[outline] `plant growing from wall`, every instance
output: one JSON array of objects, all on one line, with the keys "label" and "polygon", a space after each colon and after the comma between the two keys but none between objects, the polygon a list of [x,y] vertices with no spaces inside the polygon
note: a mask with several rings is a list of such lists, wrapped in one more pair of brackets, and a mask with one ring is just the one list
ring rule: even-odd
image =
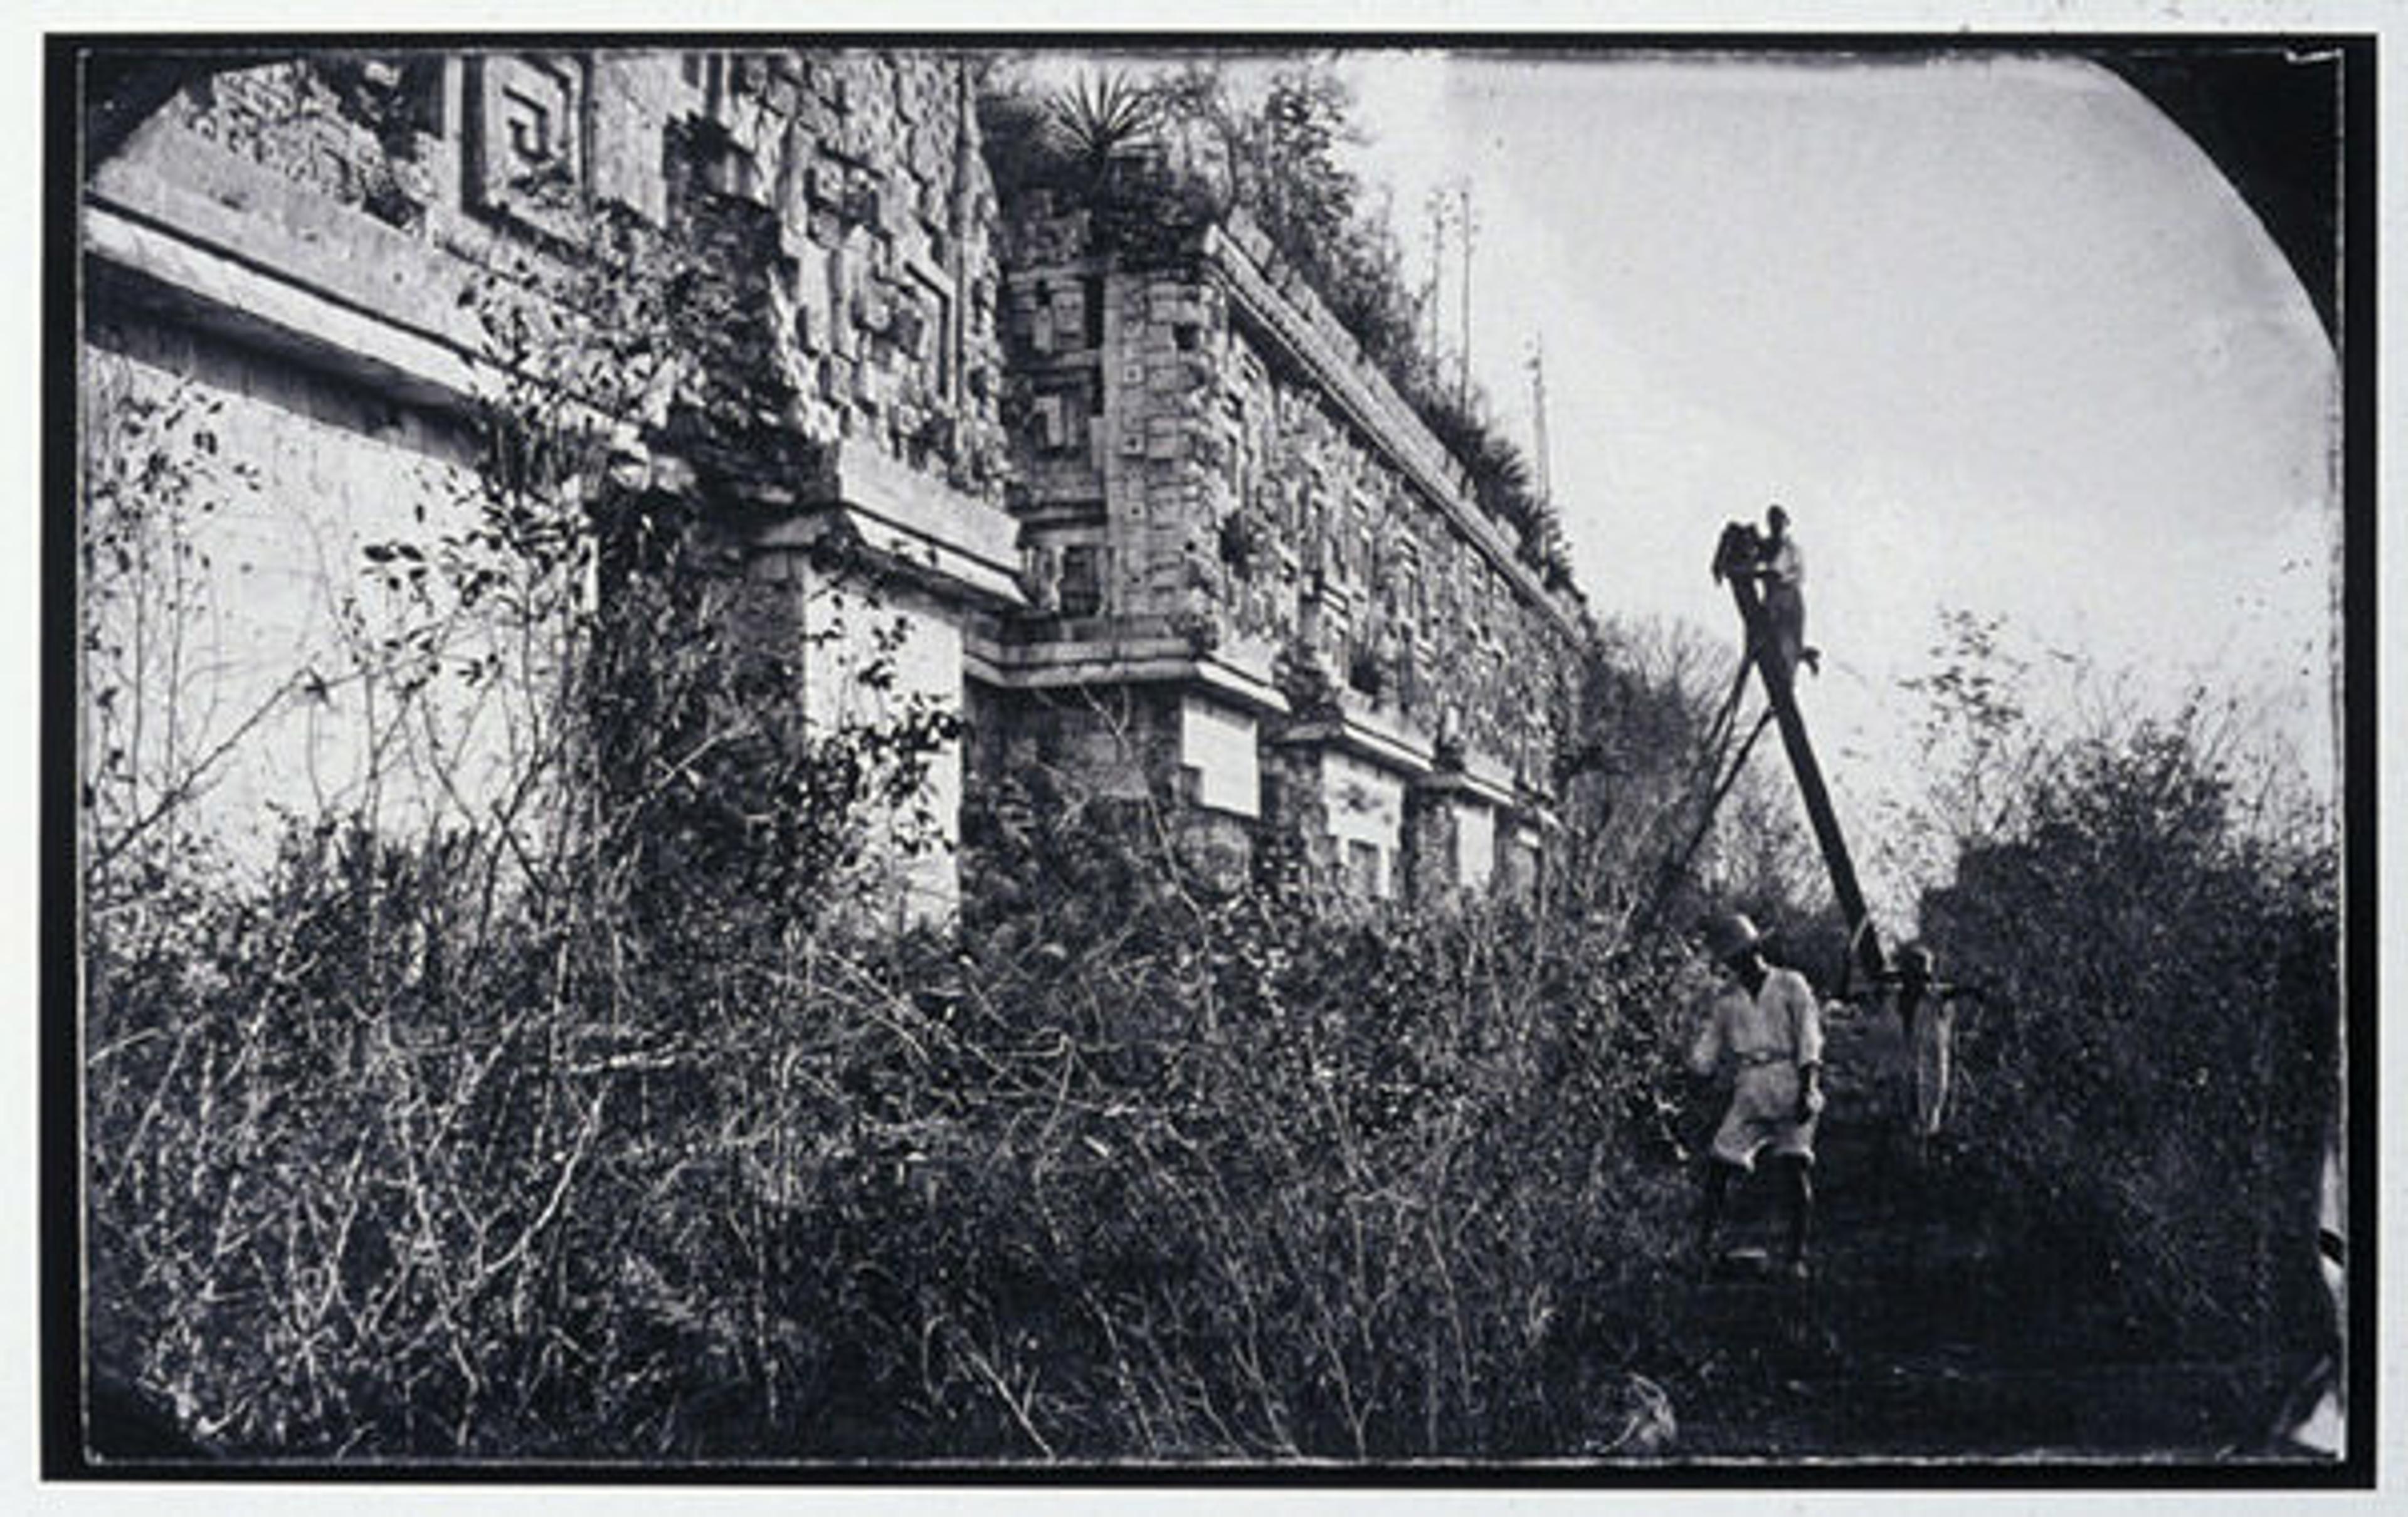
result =
[{"label": "plant growing from wall", "polygon": [[1090,186],[1101,187],[1117,159],[1150,145],[1158,109],[1156,96],[1125,75],[1108,70],[1082,77],[1045,100],[1048,123]]},{"label": "plant growing from wall", "polygon": [[1535,494],[1529,464],[1488,414],[1484,398],[1444,377],[1420,338],[1421,298],[1411,290],[1401,248],[1384,208],[1340,161],[1340,147],[1359,136],[1345,86],[1325,63],[1305,62],[1273,70],[1256,96],[1244,96],[1218,64],[1192,64],[1143,83],[1117,72],[1084,76],[1050,93],[1029,92],[1000,73],[991,74],[979,102],[987,149],[1000,193],[1042,190],[1090,213],[1096,250],[1114,251],[1138,265],[1191,257],[1201,229],[1241,209],[1253,218],[1467,471],[1476,499],[1519,539],[1525,557],[1564,589],[1571,580],[1553,507]]}]

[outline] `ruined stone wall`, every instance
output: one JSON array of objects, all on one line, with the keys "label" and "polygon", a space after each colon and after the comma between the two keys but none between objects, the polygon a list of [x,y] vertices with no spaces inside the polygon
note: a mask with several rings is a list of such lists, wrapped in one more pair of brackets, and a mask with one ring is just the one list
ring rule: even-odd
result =
[{"label": "ruined stone wall", "polygon": [[459,205],[461,168],[456,151],[447,152],[445,60],[392,58],[381,60],[291,60],[208,75],[175,96],[159,115],[165,122],[273,171],[327,202],[362,211],[397,228],[434,232],[429,217]]},{"label": "ruined stone wall", "polygon": [[[956,616],[924,590],[889,586],[873,600],[804,586],[805,695],[812,723],[825,731],[844,723],[879,723],[903,715],[915,702],[941,709],[959,709],[963,695],[961,633]],[[871,840],[863,867],[883,874],[885,889],[872,892],[896,925],[948,918],[957,908],[961,889],[952,852],[964,799],[964,763],[959,744],[946,744],[928,757],[917,794],[900,807],[871,803],[862,809]],[[860,673],[873,662],[882,666],[877,678],[865,681]]]},{"label": "ruined stone wall", "polygon": [[119,537],[120,522],[90,522],[120,549],[90,565],[81,593],[94,640],[84,656],[88,774],[118,775],[127,820],[161,806],[198,807],[220,824],[196,830],[204,849],[241,869],[262,868],[274,858],[283,826],[324,816],[363,815],[397,837],[460,821],[451,798],[506,790],[517,712],[502,690],[430,709],[424,723],[394,723],[399,668],[383,642],[404,624],[401,609],[363,574],[363,547],[454,521],[472,494],[470,446],[452,424],[357,385],[299,376],[283,365],[201,334],[136,320],[95,323],[82,363],[82,416],[98,447],[124,450],[98,467],[139,470],[156,454],[185,482],[182,491],[140,487],[114,504],[139,503],[140,529]]},{"label": "ruined stone wall", "polygon": [[[196,586],[213,684],[182,683],[230,743],[209,798],[214,828],[231,838],[271,830],[261,816],[351,804],[374,781],[381,809],[411,790],[370,732],[344,656],[380,634],[360,616],[366,543],[437,534],[474,493],[471,418],[498,374],[466,291],[558,264],[602,215],[626,215],[696,241],[737,280],[752,324],[734,336],[769,380],[739,393],[765,402],[738,450],[756,474],[739,514],[748,527],[826,509],[882,511],[881,549],[932,562],[961,540],[1009,572],[1010,523],[1003,515],[993,197],[958,64],[936,55],[833,49],[809,52],[510,52],[297,58],[196,77],[86,178],[87,376],[222,409],[211,463],[252,473],[237,507],[195,523]],[[904,689],[957,703],[962,694],[961,630],[984,606],[936,579],[895,593],[914,622],[896,656]],[[935,763],[936,810],[958,809],[958,755]],[[489,691],[449,714],[465,730],[507,695]],[[655,479],[694,480],[667,459]],[[918,892],[947,898],[947,879]]]},{"label": "ruined stone wall", "polygon": [[[84,211],[94,312],[146,341],[200,330],[240,363],[213,368],[161,339],[146,363],[207,392],[272,391],[314,430],[270,440],[284,420],[246,429],[236,450],[261,467],[262,557],[300,580],[342,577],[408,490],[374,488],[385,444],[350,410],[380,399],[430,418],[472,416],[494,359],[463,291],[523,262],[555,268],[600,218],[630,218],[700,247],[735,290],[732,316],[701,375],[644,419],[655,483],[724,512],[768,583],[806,596],[822,530],[863,546],[910,585],[909,688],[962,702],[972,680],[1006,697],[980,703],[1003,754],[1019,736],[1116,785],[1192,807],[1205,851],[1226,863],[1258,821],[1300,829],[1327,872],[1354,868],[1366,894],[1392,894],[1418,855],[1464,882],[1504,867],[1510,812],[1546,791],[1551,678],[1568,651],[1572,619],[1476,504],[1455,464],[1257,233],[1215,228],[1184,256],[1131,267],[1095,252],[1078,215],[996,204],[961,61],[926,51],[760,50],[420,53],[266,63],[193,84],[87,179]],[[1100,753],[1082,692],[1144,689],[1135,760]],[[947,800],[981,772],[948,754],[937,767]],[[1437,776],[1463,780],[1408,808],[1406,791]]]},{"label": "ruined stone wall", "polygon": [[[476,266],[542,252],[547,236],[575,239],[585,206],[618,206],[659,226],[683,222],[704,198],[754,208],[769,235],[745,276],[757,278],[769,355],[792,383],[791,408],[778,422],[811,440],[861,438],[979,498],[1002,489],[994,189],[983,164],[961,63],[934,54],[872,50],[767,51],[530,52],[297,60],[222,73],[196,82],[163,110],[150,136],[177,131],[270,171],[319,201],[351,208]],[[724,236],[723,208],[708,230]]]},{"label": "ruined stone wall", "polygon": [[[867,438],[886,454],[943,476],[953,487],[982,500],[1000,497],[1006,463],[998,417],[1002,365],[994,330],[998,272],[991,233],[996,212],[961,63],[927,54],[876,51],[687,55],[675,65],[697,93],[690,132],[699,186],[769,212],[778,234],[767,295],[780,358],[796,379],[795,426],[810,438]],[[634,73],[638,64],[621,60],[605,79]]]},{"label": "ruined stone wall", "polygon": [[[1004,324],[1016,385],[1010,408],[1021,485],[1014,506],[1027,524],[1063,636],[1096,636],[1095,618],[1122,634],[1165,633],[1261,675],[1310,666],[1340,706],[1374,716],[1426,750],[1474,752],[1534,790],[1546,787],[1554,676],[1571,648],[1570,614],[1477,508],[1430,437],[1311,294],[1261,246],[1218,236],[1184,268],[1128,271],[1084,251],[1081,219],[1050,215],[1018,225]],[[1352,394],[1337,394],[1330,371],[1344,370]]]}]

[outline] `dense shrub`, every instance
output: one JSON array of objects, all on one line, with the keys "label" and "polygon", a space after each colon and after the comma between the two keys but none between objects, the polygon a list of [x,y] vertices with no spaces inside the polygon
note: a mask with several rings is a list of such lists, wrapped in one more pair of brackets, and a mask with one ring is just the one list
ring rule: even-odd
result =
[{"label": "dense shrub", "polygon": [[605,971],[602,943],[520,916],[471,936],[464,855],[399,850],[355,832],[295,836],[275,881],[255,898],[218,897],[138,961],[96,938],[91,1092],[96,1352],[216,1447],[254,1453],[1200,1457],[1463,1455],[1571,1449],[1590,1431],[1582,1374],[1647,1348],[1643,1289],[1669,1252],[1677,1208],[1638,1159],[1670,1081],[1656,1020],[1681,963],[1480,912],[1312,926],[1268,886],[1206,902],[1137,849],[1050,827],[1027,858],[1079,847],[1142,883],[1106,937],[1072,892],[959,936],[848,942],[824,930],[724,996],[707,980]]},{"label": "dense shrub", "polygon": [[2025,1287],[2036,1324],[2095,1346],[2195,1357],[2315,1355],[2333,1325],[2314,1269],[2318,1163],[2338,1100],[2337,870],[2325,827],[2274,790],[2243,781],[2266,771],[2241,760],[2197,703],[2168,719],[2130,719],[2068,740],[2044,741],[1994,722],[1985,764],[2002,804],[1963,840],[1953,884],[1926,896],[1925,927],[1991,995],[1960,1015],[1961,1139],[1998,1191],[2004,1257],[1999,1274]]}]

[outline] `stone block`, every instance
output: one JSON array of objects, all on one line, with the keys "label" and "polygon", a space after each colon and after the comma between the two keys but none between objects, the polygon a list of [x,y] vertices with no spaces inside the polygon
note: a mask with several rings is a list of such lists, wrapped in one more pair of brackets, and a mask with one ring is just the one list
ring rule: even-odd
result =
[{"label": "stone block", "polygon": [[662,172],[661,135],[668,114],[665,79],[656,78],[658,59],[604,55],[595,62],[593,94],[593,188],[598,199],[622,205],[655,225],[666,221],[666,187]]},{"label": "stone block", "polygon": [[857,173],[849,178],[842,210],[845,219],[855,224],[884,229],[887,217],[885,207],[889,198],[882,185]]},{"label": "stone block", "polygon": [[905,161],[917,177],[932,185],[940,184],[950,179],[953,153],[950,132],[933,123],[916,122],[910,125],[907,137]]},{"label": "stone block", "polygon": [[915,300],[904,299],[895,303],[888,335],[898,350],[915,360],[923,358],[926,351],[929,320]]},{"label": "stone block", "polygon": [[1085,299],[1081,286],[1076,283],[1068,283],[1053,291],[1050,303],[1055,322],[1066,333],[1083,333],[1086,317]]},{"label": "stone block", "polygon": [[885,405],[891,397],[893,386],[890,375],[884,366],[872,362],[857,362],[853,366],[851,397],[855,404],[866,408],[876,409]]},{"label": "stone block", "polygon": [[863,330],[874,334],[886,334],[895,322],[897,303],[882,280],[873,278],[858,281],[853,288],[851,308],[852,320]]},{"label": "stone block", "polygon": [[814,208],[838,208],[844,203],[847,177],[843,165],[832,159],[816,155],[803,169],[803,184],[808,203]]},{"label": "stone block", "polygon": [[868,208],[868,215],[864,219],[890,237],[898,241],[916,235],[915,223],[918,218],[917,198],[910,189],[907,177],[898,181],[882,182],[879,188],[876,200]]}]

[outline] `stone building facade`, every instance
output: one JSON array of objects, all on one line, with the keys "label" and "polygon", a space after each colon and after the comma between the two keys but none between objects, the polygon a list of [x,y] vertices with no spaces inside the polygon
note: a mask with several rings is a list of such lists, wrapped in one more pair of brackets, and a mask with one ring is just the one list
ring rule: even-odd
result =
[{"label": "stone building facade", "polygon": [[1536,865],[1550,781],[1555,685],[1578,639],[1578,607],[1548,586],[1473,498],[1456,465],[1260,232],[1240,219],[1207,231],[1191,254],[1136,265],[1093,247],[1085,212],[1008,207],[1004,335],[1016,443],[1016,500],[1036,605],[1005,623],[991,656],[995,683],[1016,691],[1081,694],[1148,682],[1177,692],[1141,708],[1176,758],[1175,792],[1202,810],[1300,836],[1317,865],[1353,894],[1381,897],[1526,881]]},{"label": "stone building facade", "polygon": [[[1536,867],[1546,802],[1553,680],[1572,651],[1577,609],[1543,585],[1471,499],[1458,470],[1257,232],[1233,224],[1166,266],[1132,267],[1089,250],[1078,216],[999,202],[981,151],[969,67],[945,53],[847,50],[294,57],[191,70],[85,173],[83,365],[88,415],[122,392],[192,400],[216,418],[209,456],[252,481],[197,533],[208,567],[193,628],[209,646],[158,699],[212,714],[213,802],[236,811],[363,806],[397,827],[474,801],[474,768],[511,730],[498,697],[466,703],[441,732],[380,733],[369,688],[323,675],[375,630],[376,607],[355,590],[362,548],[457,506],[474,462],[474,399],[495,377],[464,285],[528,250],[557,249],[564,204],[692,227],[694,204],[746,265],[753,339],[782,381],[766,445],[735,461],[655,447],[652,474],[739,522],[744,572],[797,608],[786,625],[808,636],[826,588],[815,547],[837,535],[889,570],[885,611],[901,613],[897,689],[964,710],[969,736],[933,766],[934,810],[949,819],[997,767],[1045,761],[1104,794],[1170,803],[1209,854],[1234,869],[1267,828],[1291,834],[1332,880],[1368,896],[1516,885]],[[906,915],[948,912],[960,884],[949,853],[910,866]],[[446,765],[444,785],[394,783],[396,742]],[[852,698],[842,678],[813,678],[805,700]],[[831,667],[850,657],[841,637],[811,655]]]}]

